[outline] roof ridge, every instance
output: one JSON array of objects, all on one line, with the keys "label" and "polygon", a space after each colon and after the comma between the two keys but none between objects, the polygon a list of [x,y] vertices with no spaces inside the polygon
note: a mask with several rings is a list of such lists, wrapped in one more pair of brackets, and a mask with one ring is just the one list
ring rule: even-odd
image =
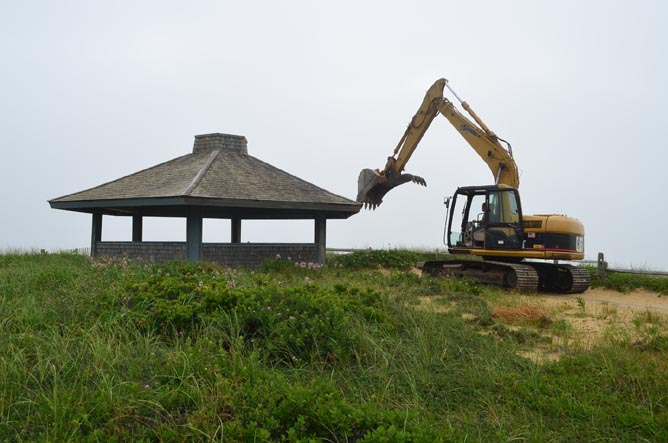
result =
[{"label": "roof ridge", "polygon": [[183,194],[185,197],[191,194],[193,190],[197,187],[210,168],[212,163],[217,157],[220,151],[216,150],[209,155],[207,160],[195,177],[185,190]]}]

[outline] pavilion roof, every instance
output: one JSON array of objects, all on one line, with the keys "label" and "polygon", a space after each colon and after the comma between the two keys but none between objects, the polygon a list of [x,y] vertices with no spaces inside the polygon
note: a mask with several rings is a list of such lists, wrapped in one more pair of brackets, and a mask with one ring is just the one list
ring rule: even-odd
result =
[{"label": "pavilion roof", "polygon": [[191,153],[89,189],[50,200],[51,208],[121,215],[183,216],[194,207],[199,208],[205,217],[224,218],[234,215],[240,215],[247,218],[303,218],[319,215],[328,218],[346,218],[360,211],[360,204],[310,183],[248,154],[245,137],[222,134],[208,134],[195,137],[195,145]]}]

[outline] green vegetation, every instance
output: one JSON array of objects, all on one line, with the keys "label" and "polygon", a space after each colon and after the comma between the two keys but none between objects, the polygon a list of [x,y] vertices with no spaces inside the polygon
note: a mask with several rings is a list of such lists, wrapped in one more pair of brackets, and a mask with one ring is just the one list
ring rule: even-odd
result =
[{"label": "green vegetation", "polygon": [[421,254],[408,250],[370,250],[362,250],[347,254],[333,255],[329,257],[328,262],[330,266],[340,266],[352,269],[379,268],[390,268],[407,270],[411,268],[420,260]]},{"label": "green vegetation", "polygon": [[641,288],[657,292],[663,295],[668,295],[668,277],[664,276],[657,276],[638,274],[631,274],[616,272],[609,272],[605,280],[593,279],[592,283],[592,287],[603,287],[623,292],[628,292],[632,290]]},{"label": "green vegetation", "polygon": [[[419,277],[408,270],[415,256],[403,250],[373,254],[342,256],[326,267],[298,267],[286,262],[268,262],[258,271],[237,271],[212,265],[176,263],[162,266],[118,260],[94,260],[67,254],[0,254],[0,325],[4,335],[0,345],[0,441],[33,442],[125,442],[271,441],[304,442],[563,441],[668,441],[668,347],[666,337],[656,331],[640,342],[616,338],[589,351],[569,351],[560,360],[540,365],[517,355],[524,346],[540,344],[544,337],[527,328],[513,329],[500,324],[490,312],[489,301],[499,298],[499,290],[464,281]],[[537,318],[537,327],[563,329],[567,326]],[[423,299],[434,300],[441,309],[417,308]],[[652,328],[657,319],[648,317],[637,321]]]}]

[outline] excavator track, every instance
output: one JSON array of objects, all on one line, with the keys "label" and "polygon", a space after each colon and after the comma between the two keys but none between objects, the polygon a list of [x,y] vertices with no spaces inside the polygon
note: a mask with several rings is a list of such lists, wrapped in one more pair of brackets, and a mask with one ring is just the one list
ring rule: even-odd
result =
[{"label": "excavator track", "polygon": [[570,271],[573,277],[573,283],[572,287],[568,291],[568,293],[581,293],[585,291],[589,288],[591,281],[591,276],[588,270],[581,268],[575,267],[571,267]]},{"label": "excavator track", "polygon": [[534,292],[538,290],[539,284],[539,275],[531,265],[491,261],[463,261],[431,261],[425,262],[422,268],[423,274],[427,274],[433,276],[452,276],[460,278],[471,278],[483,283],[517,290],[523,292]]},{"label": "excavator track", "polygon": [[522,264],[512,264],[500,262],[492,262],[499,266],[504,266],[512,268],[514,275],[510,274],[509,278],[514,279],[515,283],[513,289],[523,292],[534,292],[538,289],[539,281],[538,275],[532,267]]},{"label": "excavator track", "polygon": [[534,267],[539,276],[539,289],[543,292],[552,292],[568,294],[581,293],[589,288],[591,281],[591,277],[589,273],[586,269],[565,264],[533,263],[529,264]]},{"label": "excavator track", "polygon": [[569,265],[530,262],[520,263],[511,263],[492,261],[431,261],[425,262],[422,268],[422,273],[434,276],[452,276],[460,278],[471,278],[483,283],[517,290],[523,292],[532,292],[581,293],[588,289],[591,281],[590,273],[585,269]]}]

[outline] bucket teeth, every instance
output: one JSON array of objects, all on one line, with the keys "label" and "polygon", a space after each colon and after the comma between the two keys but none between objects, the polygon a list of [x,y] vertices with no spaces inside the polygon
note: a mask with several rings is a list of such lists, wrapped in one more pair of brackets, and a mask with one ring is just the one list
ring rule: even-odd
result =
[{"label": "bucket teeth", "polygon": [[427,187],[425,186],[427,185],[425,179],[419,176],[411,176],[413,177],[412,181],[417,184],[423,186]]}]

